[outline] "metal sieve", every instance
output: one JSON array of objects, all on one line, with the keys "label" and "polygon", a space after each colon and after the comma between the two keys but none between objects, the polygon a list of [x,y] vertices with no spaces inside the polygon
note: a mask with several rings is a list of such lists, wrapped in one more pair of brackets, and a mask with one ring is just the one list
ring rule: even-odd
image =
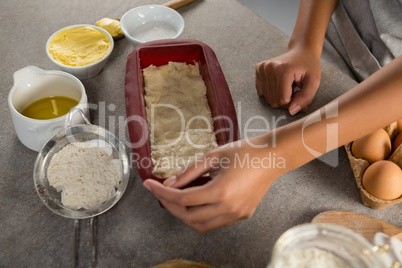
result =
[{"label": "metal sieve", "polygon": [[[124,146],[114,135],[104,128],[90,124],[89,120],[85,116],[82,110],[78,108],[73,108],[66,117],[65,128],[48,140],[40,150],[35,162],[33,175],[35,187],[38,194],[43,203],[53,212],[61,216],[75,220],[74,225],[75,232],[74,235],[75,239],[74,248],[74,263],[76,266],[78,258],[79,226],[79,220],[84,219],[91,218],[92,238],[92,263],[94,266],[95,260],[95,232],[96,228],[94,218],[112,208],[121,198],[127,186],[129,178],[129,168],[128,157]],[[102,148],[102,146],[107,147],[110,152],[109,159],[119,163],[121,176],[120,181],[113,197],[91,208],[86,208],[74,209],[64,206],[61,201],[61,193],[49,184],[47,170],[51,160],[54,155],[67,145],[74,142],[94,142],[98,142],[97,146]],[[86,124],[71,126],[70,127],[74,113],[79,113],[83,118]]]}]

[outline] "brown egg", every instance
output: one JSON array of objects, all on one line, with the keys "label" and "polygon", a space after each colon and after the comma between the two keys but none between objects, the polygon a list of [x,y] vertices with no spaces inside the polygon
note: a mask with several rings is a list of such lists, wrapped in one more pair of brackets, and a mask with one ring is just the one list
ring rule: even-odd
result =
[{"label": "brown egg", "polygon": [[402,132],[402,119],[401,119],[397,121],[397,128],[399,132]]},{"label": "brown egg", "polygon": [[402,142],[402,132],[400,132],[395,138],[393,141],[392,146],[394,152],[399,146]]},{"label": "brown egg", "polygon": [[382,160],[376,162],[368,167],[363,175],[362,182],[363,188],[372,195],[380,199],[385,200],[392,200],[398,198],[402,195],[402,170],[398,165],[393,162],[386,160]]},{"label": "brown egg", "polygon": [[354,157],[363,159],[368,161],[370,164],[380,160],[388,159],[390,155],[391,151],[391,141],[389,136],[384,129],[380,129],[368,135],[353,142],[351,147],[351,151]]}]

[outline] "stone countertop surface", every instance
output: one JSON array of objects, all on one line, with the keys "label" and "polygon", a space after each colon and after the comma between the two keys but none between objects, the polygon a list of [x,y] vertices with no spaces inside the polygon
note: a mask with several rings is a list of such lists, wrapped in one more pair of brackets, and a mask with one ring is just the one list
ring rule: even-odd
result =
[{"label": "stone countertop surface", "polygon": [[[148,267],[171,259],[180,258],[207,263],[217,267],[267,267],[274,244],[281,234],[293,226],[311,221],[314,216],[323,211],[335,209],[349,210],[372,216],[398,226],[402,226],[401,205],[381,210],[373,210],[363,205],[344,149],[340,148],[334,156],[339,161],[334,167],[320,160],[315,160],[279,178],[269,190],[251,219],[204,234],[198,234],[160,207],[155,197],[143,187],[135,167],[131,167],[128,187],[121,200],[112,209],[97,217],[97,246],[96,267]],[[48,59],[45,52],[45,43],[52,33],[65,26],[84,23],[93,24],[102,17],[120,18],[128,9],[150,3],[144,0],[127,1],[119,0],[60,1],[48,0],[26,1],[2,1],[0,11],[0,34],[1,38],[0,55],[0,111],[1,115],[0,138],[0,267],[69,267],[73,266],[74,221],[54,214],[41,202],[35,190],[33,180],[33,168],[37,153],[24,147],[16,137],[7,103],[8,92],[13,85],[13,73],[26,66],[33,65],[46,70],[58,69]],[[242,137],[256,135],[251,129],[271,129],[297,119],[307,114],[290,117],[285,110],[273,110],[256,94],[254,69],[257,62],[279,55],[287,49],[288,36],[234,0],[199,0],[178,10],[185,19],[185,28],[181,38],[197,39],[207,44],[215,51],[231,91],[238,116]],[[90,103],[99,108],[91,110],[91,121],[115,133],[121,129],[125,116],[124,89],[125,66],[127,58],[133,47],[124,39],[116,42],[111,57],[102,72],[95,78],[83,81]],[[322,80],[318,94],[310,107],[311,112],[353,87],[355,83],[340,71],[322,61]],[[79,266],[84,267],[90,266],[90,229],[89,220],[81,220]],[[163,4],[164,0],[153,0],[153,4]],[[260,119],[249,120],[253,116]]]}]

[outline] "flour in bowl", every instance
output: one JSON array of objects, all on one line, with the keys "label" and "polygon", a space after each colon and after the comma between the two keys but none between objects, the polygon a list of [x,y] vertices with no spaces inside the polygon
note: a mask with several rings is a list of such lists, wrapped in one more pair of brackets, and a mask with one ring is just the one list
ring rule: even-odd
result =
[{"label": "flour in bowl", "polygon": [[312,247],[314,248],[299,248],[293,249],[283,254],[274,264],[271,268],[288,268],[292,267],[303,268],[323,268],[321,267],[330,268],[346,268],[350,267],[344,260],[332,253],[328,251],[321,249]]},{"label": "flour in bowl", "polygon": [[49,184],[61,192],[61,201],[64,206],[75,209],[83,208],[91,208],[113,197],[120,182],[120,166],[110,161],[110,153],[96,146],[93,146],[87,143],[83,143],[76,142],[67,145],[53,156],[48,167],[47,174]]}]

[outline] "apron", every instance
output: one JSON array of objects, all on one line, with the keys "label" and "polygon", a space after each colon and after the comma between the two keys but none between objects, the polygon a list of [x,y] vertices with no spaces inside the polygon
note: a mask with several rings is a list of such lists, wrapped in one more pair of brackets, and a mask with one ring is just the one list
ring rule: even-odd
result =
[{"label": "apron", "polygon": [[326,34],[323,51],[323,58],[336,66],[358,82],[360,82],[400,55],[402,55],[402,0],[340,0],[331,18]]}]

